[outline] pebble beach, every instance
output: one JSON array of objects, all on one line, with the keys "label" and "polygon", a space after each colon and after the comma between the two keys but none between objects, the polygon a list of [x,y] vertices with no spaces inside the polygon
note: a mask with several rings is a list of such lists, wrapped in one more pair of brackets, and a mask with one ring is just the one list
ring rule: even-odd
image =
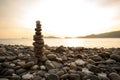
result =
[{"label": "pebble beach", "polygon": [[43,54],[41,61],[42,59],[41,65],[35,64],[34,59],[35,59],[34,55],[33,48],[32,46],[16,45],[8,45],[0,44],[0,80],[120,80],[120,48],[94,48],[76,47],[66,47],[62,46],[56,47],[51,47],[47,45],[44,45],[44,56]]}]

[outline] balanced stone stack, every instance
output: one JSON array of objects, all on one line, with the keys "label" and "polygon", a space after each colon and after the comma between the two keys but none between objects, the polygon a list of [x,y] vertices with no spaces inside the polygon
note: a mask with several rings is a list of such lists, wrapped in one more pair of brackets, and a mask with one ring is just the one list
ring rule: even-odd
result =
[{"label": "balanced stone stack", "polygon": [[34,41],[36,42],[33,43],[34,47],[34,52],[35,56],[36,60],[35,58],[37,65],[40,61],[40,60],[43,55],[43,48],[44,44],[43,35],[42,36],[41,31],[42,31],[40,21],[36,21],[36,25],[35,32],[36,30],[34,37]]}]

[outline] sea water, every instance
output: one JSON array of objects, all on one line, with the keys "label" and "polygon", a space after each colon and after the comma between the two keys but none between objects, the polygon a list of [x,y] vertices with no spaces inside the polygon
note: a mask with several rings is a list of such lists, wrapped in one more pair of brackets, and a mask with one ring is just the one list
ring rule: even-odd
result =
[{"label": "sea water", "polygon": [[[59,38],[61,39],[55,38],[45,38],[44,40],[45,44],[47,44],[49,46],[61,46],[62,45],[68,47],[84,47],[91,48],[98,47],[98,48],[102,47],[109,48],[114,48],[112,47],[117,48],[119,48],[120,46],[120,38],[71,38],[67,39],[61,38],[63,39]],[[20,45],[33,46],[32,43],[35,42],[31,39],[0,39],[0,44],[5,44],[10,45],[8,44],[13,45]]]}]

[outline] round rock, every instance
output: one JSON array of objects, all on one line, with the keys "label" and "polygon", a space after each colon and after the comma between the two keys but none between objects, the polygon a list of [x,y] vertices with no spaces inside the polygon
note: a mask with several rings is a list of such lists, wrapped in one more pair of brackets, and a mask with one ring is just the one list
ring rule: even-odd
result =
[{"label": "round rock", "polygon": [[103,58],[97,55],[95,55],[89,58],[93,59],[91,60],[98,61],[102,61],[103,59]]},{"label": "round rock", "polygon": [[67,73],[63,75],[59,78],[62,80],[66,80],[69,79],[69,74]]},{"label": "round rock", "polygon": [[80,59],[78,59],[74,62],[78,65],[84,65],[85,63],[86,62]]},{"label": "round rock", "polygon": [[56,60],[57,56],[54,54],[48,54],[47,57],[49,60]]},{"label": "round rock", "polygon": [[111,80],[120,80],[120,75],[116,73],[112,72],[114,73],[110,73],[109,76]]},{"label": "round rock", "polygon": [[51,74],[47,76],[47,80],[59,80],[59,77],[55,74]]}]

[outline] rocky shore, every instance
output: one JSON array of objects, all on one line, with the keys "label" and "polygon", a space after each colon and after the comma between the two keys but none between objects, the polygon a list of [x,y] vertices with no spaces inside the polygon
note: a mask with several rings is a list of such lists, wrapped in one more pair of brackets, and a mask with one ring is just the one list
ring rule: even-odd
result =
[{"label": "rocky shore", "polygon": [[6,45],[0,44],[0,80],[120,80],[120,48],[93,48],[75,47],[66,47],[62,46],[56,47],[50,47],[46,45],[44,47],[44,55],[41,59],[42,61],[41,65],[38,65],[34,63],[34,58],[35,60],[33,49],[34,48],[30,46],[16,45]]}]

